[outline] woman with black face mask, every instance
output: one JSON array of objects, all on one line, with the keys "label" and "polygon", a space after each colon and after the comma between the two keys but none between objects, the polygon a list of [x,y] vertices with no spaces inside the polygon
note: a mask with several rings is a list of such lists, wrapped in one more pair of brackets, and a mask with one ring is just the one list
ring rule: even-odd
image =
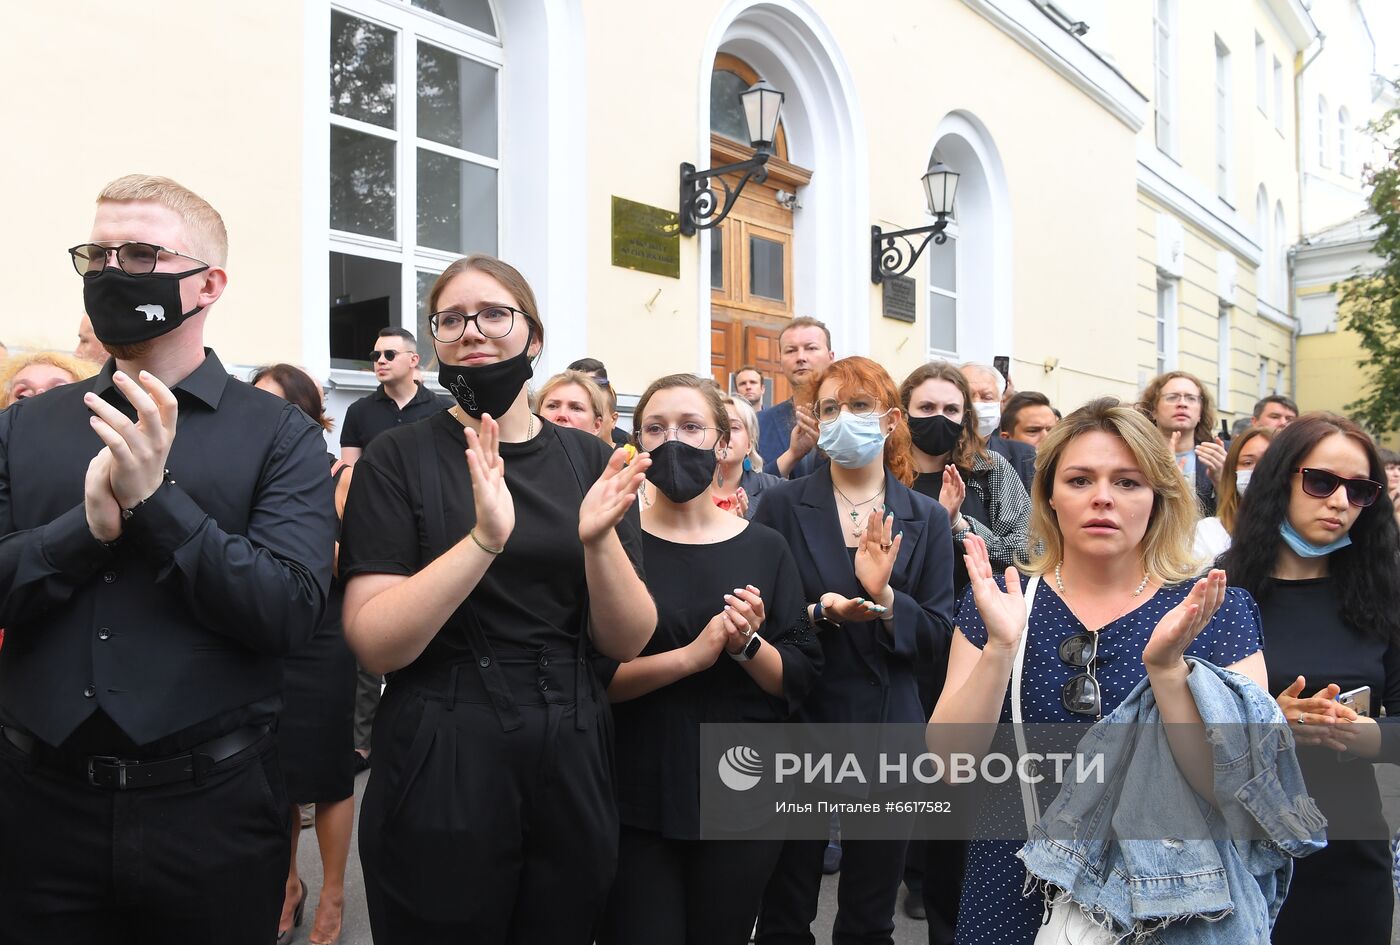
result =
[{"label": "woman with black face mask", "polygon": [[968,581],[962,561],[961,539],[971,532],[984,539],[993,568],[1003,569],[1023,559],[1029,523],[1030,503],[1026,490],[1006,459],[988,450],[977,430],[970,389],[961,371],[947,361],[933,361],[920,366],[905,379],[900,388],[901,401],[909,416],[916,476],[912,488],[940,502],[949,514],[951,534],[957,545],[954,561],[955,591],[959,598]]},{"label": "woman with black face mask", "polygon": [[618,825],[612,774],[612,719],[588,662],[590,648],[622,662],[639,654],[656,627],[656,611],[641,575],[641,541],[634,498],[651,462],[643,456],[624,469],[626,454],[581,431],[544,422],[530,412],[526,384],[545,335],[533,294],[518,270],[492,257],[474,256],[450,264],[429,292],[430,320],[442,382],[457,402],[450,410],[375,438],[357,464],[343,524],[340,557],[346,638],[367,671],[391,674],[373,731],[374,765],[361,809],[360,846],[373,937],[383,942],[543,942],[585,945],[591,941],[616,865]]},{"label": "woman with black face mask", "polygon": [[[913,489],[938,501],[949,515],[955,597],[960,598],[969,581],[963,554],[963,538],[971,533],[982,537],[995,568],[1002,569],[1021,560],[1025,548],[1031,508],[1025,486],[1005,458],[988,450],[978,431],[970,388],[961,370],[944,360],[920,365],[900,386],[900,399],[909,418],[916,474]],[[929,925],[929,945],[949,945],[953,941],[967,844],[958,840],[914,840],[906,857],[907,912],[916,911],[921,904]],[[931,715],[942,691],[948,656],[946,649],[934,660],[918,666],[919,694],[927,715]],[[937,797],[958,804],[947,785],[939,785]]]},{"label": "woman with black face mask", "polygon": [[[706,824],[706,839],[700,839],[700,724],[783,721],[807,694],[820,668],[821,650],[806,612],[801,582],[791,553],[778,533],[719,508],[709,496],[718,447],[728,442],[728,417],[717,390],[695,375],[679,374],[658,379],[643,393],[634,412],[635,442],[652,460],[643,489],[641,522],[649,582],[658,612],[657,629],[637,660],[616,666],[608,690],[615,716],[618,795],[622,824],[618,872],[598,939],[600,945],[738,945],[747,943],[765,884],[783,844],[781,839],[758,839],[745,835],[762,822]],[[717,830],[733,834],[712,840]],[[771,804],[761,820],[774,817]]]}]

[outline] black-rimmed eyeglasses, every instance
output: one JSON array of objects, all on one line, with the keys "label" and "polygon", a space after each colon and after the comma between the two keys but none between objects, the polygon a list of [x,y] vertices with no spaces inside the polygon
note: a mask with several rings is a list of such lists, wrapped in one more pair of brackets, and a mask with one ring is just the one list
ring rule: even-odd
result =
[{"label": "black-rimmed eyeglasses", "polygon": [[1302,489],[1306,494],[1315,498],[1326,499],[1335,493],[1339,486],[1345,485],[1347,501],[1350,505],[1360,508],[1368,507],[1376,501],[1383,487],[1381,483],[1361,478],[1345,478],[1326,470],[1305,467],[1293,470],[1302,476]]},{"label": "black-rimmed eyeglasses", "polygon": [[487,339],[496,339],[504,337],[512,331],[514,319],[517,314],[528,319],[526,313],[507,306],[490,306],[472,314],[450,310],[432,313],[429,320],[430,331],[436,341],[446,344],[455,343],[463,337],[469,322],[475,321],[478,332]]},{"label": "black-rimmed eyeglasses", "polygon": [[[161,253],[191,260],[208,269],[207,263],[174,250],[154,244],[133,241],[114,246],[106,246],[96,243],[83,243],[68,249],[76,273],[84,277],[96,275],[106,267],[109,254],[115,254],[118,266],[129,275],[148,275],[155,271]],[[193,274],[197,269],[185,274]]]},{"label": "black-rimmed eyeglasses", "polygon": [[1101,699],[1100,688],[1094,673],[1094,661],[1097,654],[1098,634],[1086,631],[1069,636],[1060,642],[1058,649],[1059,658],[1068,665],[1085,670],[1068,680],[1062,688],[1061,699],[1064,708],[1073,714],[1101,717]]}]

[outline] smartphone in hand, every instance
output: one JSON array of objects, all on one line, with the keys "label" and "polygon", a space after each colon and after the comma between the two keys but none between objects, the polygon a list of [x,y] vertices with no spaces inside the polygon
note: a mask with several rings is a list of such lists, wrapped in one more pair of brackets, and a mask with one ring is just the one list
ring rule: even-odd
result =
[{"label": "smartphone in hand", "polygon": [[1371,717],[1371,687],[1367,685],[1341,693],[1335,697],[1337,702],[1350,708],[1360,716]]}]

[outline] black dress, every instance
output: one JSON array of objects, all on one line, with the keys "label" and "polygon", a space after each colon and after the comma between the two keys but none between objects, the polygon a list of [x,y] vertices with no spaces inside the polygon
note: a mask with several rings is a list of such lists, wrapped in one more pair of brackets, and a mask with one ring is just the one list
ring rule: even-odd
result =
[{"label": "black dress", "polygon": [[769,528],[751,523],[735,537],[709,544],[681,544],[643,533],[649,587],[658,608],[658,626],[642,657],[679,649],[689,644],[725,604],[724,595],[749,583],[761,590],[767,617],[759,633],[777,650],[783,665],[783,698],[765,693],[738,662],[722,654],[710,668],[613,707],[616,729],[616,760],[622,836],[618,872],[598,941],[601,945],[746,944],[768,877],[782,847],[782,839],[751,839],[740,834],[719,839],[700,839],[700,724],[784,720],[800,705],[820,671],[821,647],[807,617],[801,581],[785,540]]},{"label": "black dress", "polygon": [[[341,618],[344,594],[343,583],[336,577],[331,585],[324,614],[311,640],[285,657],[283,663],[284,682],[283,707],[277,734],[277,745],[289,798],[294,803],[331,803],[352,796],[354,789],[352,732],[356,663],[344,637]],[[333,477],[338,481],[343,468]]]},{"label": "black dress", "polygon": [[[1315,943],[1322,939],[1354,945],[1384,945],[1390,941],[1393,896],[1387,826],[1384,819],[1373,764],[1356,759],[1341,762],[1331,750],[1299,748],[1298,755],[1307,787],[1329,822],[1327,848],[1295,862],[1294,878],[1272,934],[1273,943]],[[1278,695],[1301,675],[1306,678],[1305,696],[1333,682],[1344,691],[1370,685],[1373,717],[1384,704],[1389,717],[1378,720],[1382,730],[1382,747],[1378,762],[1400,763],[1400,646],[1359,634],[1343,622],[1331,578],[1297,581],[1273,580],[1260,605],[1271,694]]]}]

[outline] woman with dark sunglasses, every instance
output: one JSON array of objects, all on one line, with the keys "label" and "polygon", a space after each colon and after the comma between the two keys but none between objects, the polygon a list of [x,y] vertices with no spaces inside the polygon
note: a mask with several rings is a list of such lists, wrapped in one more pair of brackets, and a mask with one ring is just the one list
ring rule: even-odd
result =
[{"label": "woman with dark sunglasses", "polygon": [[[989,728],[981,744],[970,744],[972,725],[1013,721],[1009,681],[1022,636],[1026,632],[1020,712],[1025,722],[1092,723],[1112,711],[1146,675],[1164,722],[1201,722],[1187,685],[1187,655],[1242,673],[1262,686],[1266,681],[1257,610],[1247,593],[1227,588],[1223,571],[1197,581],[1192,546],[1197,509],[1194,495],[1157,430],[1139,412],[1110,398],[1092,402],[1062,419],[1040,445],[1033,484],[1029,548],[1034,549],[1022,577],[1013,567],[995,576],[980,537],[965,538],[970,586],[958,609],[945,687],[929,725],[928,743],[936,753],[986,751],[993,735]],[[1042,899],[1022,895],[1025,870],[1015,855],[1021,840],[972,840],[954,940],[959,943],[1031,943],[1042,920]],[[1019,785],[1013,780],[985,798],[975,835],[1002,838],[1026,835]],[[1185,778],[1205,798],[1214,793],[1209,745],[1185,737],[1190,727],[1176,724],[1167,729],[1173,755]],[[1029,575],[1040,579],[1028,623],[1023,588]],[[1049,777],[1037,787],[1041,811],[1053,800],[1057,789]]]},{"label": "woman with dark sunglasses", "polygon": [[[1254,472],[1241,506],[1234,542],[1222,560],[1233,584],[1251,592],[1262,610],[1269,661],[1268,684],[1292,726],[1307,787],[1328,819],[1328,848],[1296,863],[1292,884],[1274,931],[1274,943],[1312,942],[1323,933],[1330,940],[1366,945],[1390,942],[1392,903],[1388,838],[1372,761],[1400,762],[1400,624],[1400,542],[1391,501],[1384,493],[1385,470],[1372,439],[1350,419],[1314,412],[1278,432]],[[1337,695],[1369,686],[1371,717],[1360,716],[1334,700]],[[1375,721],[1382,704],[1389,717]]]}]

